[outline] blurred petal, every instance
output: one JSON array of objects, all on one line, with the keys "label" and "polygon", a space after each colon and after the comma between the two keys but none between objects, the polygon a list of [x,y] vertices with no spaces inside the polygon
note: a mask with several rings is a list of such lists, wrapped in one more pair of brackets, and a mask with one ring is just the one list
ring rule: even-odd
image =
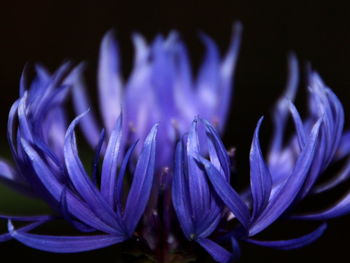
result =
[{"label": "blurred petal", "polygon": [[100,105],[102,115],[107,132],[108,134],[112,131],[114,123],[119,115],[121,110],[122,98],[121,79],[119,69],[119,54],[116,42],[113,36],[113,31],[108,31],[103,38],[100,49],[100,55],[98,71],[98,86]]},{"label": "blurred petal", "polygon": [[[82,73],[85,68],[85,64],[81,63],[74,69],[66,79],[65,83],[73,86],[71,90],[72,90],[73,105],[76,114],[79,115],[88,110],[92,106],[86,93],[86,87],[82,77]],[[96,119],[93,113],[89,113],[86,117],[82,119],[80,123],[81,129],[84,135],[90,144],[95,146],[98,142],[97,140],[99,137],[99,131],[100,129]]]}]

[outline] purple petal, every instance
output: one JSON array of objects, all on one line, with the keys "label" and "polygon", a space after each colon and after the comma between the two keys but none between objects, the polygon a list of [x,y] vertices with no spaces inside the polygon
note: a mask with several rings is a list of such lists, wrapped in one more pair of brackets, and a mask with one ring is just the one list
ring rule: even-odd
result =
[{"label": "purple petal", "polygon": [[78,156],[77,147],[75,138],[74,133],[74,129],[77,124],[82,117],[84,117],[84,113],[75,119],[71,124],[68,129],[66,134],[66,138],[64,148],[64,152],[65,162],[69,177],[77,191],[86,202],[95,214],[103,219],[108,225],[115,227],[118,231],[123,232],[120,221],[117,217],[112,208],[106,201],[98,190],[93,184],[86,172]]},{"label": "purple petal", "polygon": [[319,140],[318,134],[321,126],[322,120],[319,120],[314,126],[311,132],[310,137],[306,145],[300,155],[295,166],[294,170],[285,183],[274,196],[262,213],[253,224],[249,232],[251,236],[256,234],[260,232],[267,227],[286,211],[292,203],[299,193],[307,176],[313,160],[315,153],[317,144]]},{"label": "purple petal", "polygon": [[[82,76],[82,72],[86,66],[82,63],[74,69],[66,79],[65,82],[68,85],[72,85],[72,90],[71,88],[72,93],[73,103],[74,109],[76,114],[79,115],[88,110],[91,106],[88,96],[86,92],[86,87]],[[80,124],[83,133],[89,143],[94,146],[98,144],[97,138],[99,138],[99,131],[100,129],[94,114],[90,113],[84,118],[82,120]]]},{"label": "purple petal", "polygon": [[288,115],[288,100],[294,101],[298,86],[299,77],[298,66],[298,62],[296,57],[292,52],[288,58],[288,78],[286,86],[285,91],[277,102],[274,109],[273,114],[274,132],[273,136],[273,140],[270,147],[270,158],[269,163],[272,161],[276,154],[278,155],[281,149],[283,141],[283,136]]},{"label": "purple petal", "polygon": [[138,142],[137,140],[135,143],[133,143],[126,153],[119,171],[116,187],[115,193],[116,193],[115,199],[116,207],[119,209],[117,210],[121,215],[122,209],[122,202],[123,186],[124,178],[126,171],[127,166],[132,155]]},{"label": "purple petal", "polygon": [[342,169],[338,174],[328,181],[319,185],[315,186],[312,190],[312,191],[314,194],[321,193],[325,191],[329,190],[337,186],[341,183],[347,180],[350,176],[350,159],[348,159],[346,163]]},{"label": "purple petal", "polygon": [[202,217],[204,211],[208,211],[208,205],[210,204],[210,200],[211,196],[208,183],[206,178],[204,174],[198,166],[198,165],[192,156],[196,156],[200,153],[198,133],[197,127],[198,123],[197,118],[192,123],[190,131],[188,135],[186,147],[187,152],[188,178],[190,193],[190,199],[192,212],[194,217],[198,219]]},{"label": "purple petal", "polygon": [[[12,155],[15,157],[17,156],[17,154],[15,144],[15,130],[16,132],[15,125],[15,120],[16,114],[18,110],[18,106],[20,101],[20,99],[17,99],[12,105],[10,109],[9,114],[7,125],[7,137]],[[13,158],[16,160],[18,158]]]},{"label": "purple petal", "polygon": [[111,133],[105,154],[102,166],[101,181],[101,193],[106,200],[112,208],[114,206],[115,200],[116,179],[117,173],[118,158],[120,154],[120,146],[122,134],[122,116],[120,116],[116,122],[114,129]]},{"label": "purple petal", "polygon": [[77,221],[72,217],[70,212],[69,211],[67,201],[67,188],[64,188],[61,193],[60,208],[60,210],[64,219],[69,222],[77,229],[82,232],[92,232],[97,230],[83,223]]},{"label": "purple petal", "polygon": [[173,179],[172,186],[172,199],[173,205],[179,221],[181,227],[186,237],[190,238],[194,231],[191,212],[190,211],[189,202],[190,198],[189,193],[187,188],[188,184],[184,176],[185,174],[185,170],[183,157],[184,153],[182,142],[183,141],[179,141],[176,148],[175,161],[175,166]]},{"label": "purple petal", "polygon": [[155,124],[145,140],[144,145],[138,160],[133,177],[132,184],[128,196],[124,212],[124,221],[126,225],[129,236],[134,232],[136,226],[146,207],[152,187],[154,174],[155,162],[156,138],[158,124]]},{"label": "purple petal", "polygon": [[[22,140],[23,147],[31,161],[32,164],[38,178],[45,187],[45,188],[52,196],[58,203],[61,199],[61,193],[63,189],[63,185],[57,180],[56,176],[52,174],[50,170],[37,153],[26,141]],[[95,228],[108,233],[115,233],[116,231],[113,227],[107,224],[100,220],[97,216],[104,215],[102,214],[96,213],[96,215],[91,212],[90,209],[85,206],[82,201],[69,191],[67,193],[67,205],[69,212],[76,216],[78,219]]]},{"label": "purple petal", "polygon": [[260,146],[259,136],[259,132],[260,128],[263,118],[260,118],[255,131],[250,153],[250,176],[251,188],[253,200],[253,218],[256,218],[265,207],[267,206],[271,192],[272,186],[272,180],[271,175],[267,167],[262,154]]},{"label": "purple petal", "polygon": [[329,208],[319,212],[310,213],[303,215],[298,215],[292,216],[290,217],[294,219],[311,220],[325,220],[345,215],[346,214],[350,213],[350,192],[348,192],[345,196],[340,199],[335,205],[333,205]]},{"label": "purple petal", "polygon": [[249,212],[248,208],[242,200],[239,195],[230,185],[220,173],[209,161],[198,155],[193,157],[204,165],[206,171],[209,179],[214,188],[215,192],[219,195],[220,198],[237,218],[244,227],[247,227],[249,222]]},{"label": "purple petal", "polygon": [[350,131],[346,131],[342,136],[341,141],[339,147],[337,151],[337,155],[336,158],[339,159],[343,158],[349,154],[350,152]]},{"label": "purple petal", "polygon": [[113,36],[113,31],[108,31],[103,38],[100,49],[100,55],[98,71],[98,84],[99,98],[101,110],[105,126],[108,134],[112,131],[115,122],[120,113],[121,107],[122,96],[121,81],[119,70],[119,54],[116,42]]},{"label": "purple petal", "polygon": [[296,108],[292,102],[290,100],[289,103],[289,109],[291,113],[296,129],[299,145],[299,146],[301,150],[304,148],[306,141],[306,136],[304,126],[300,116]]},{"label": "purple petal", "polygon": [[4,215],[0,215],[1,220],[2,219],[6,219],[16,221],[30,222],[35,221],[47,221],[54,218],[53,216],[47,215],[28,216],[20,216]]},{"label": "purple petal", "polygon": [[[204,120],[203,120],[205,124],[206,128],[206,132],[210,142],[213,144],[214,152],[213,150],[211,154],[209,151],[211,158],[216,158],[212,156],[217,156],[219,163],[220,169],[222,169],[225,176],[228,182],[230,180],[231,168],[230,169],[231,162],[224,145],[218,133],[215,129],[208,121]],[[215,167],[218,169],[218,166]]]},{"label": "purple petal", "polygon": [[298,238],[287,240],[270,241],[266,241],[250,239],[246,239],[247,242],[250,243],[261,246],[268,247],[276,249],[284,250],[288,250],[300,248],[312,243],[322,236],[327,227],[327,223],[323,223],[322,225],[312,232]]},{"label": "purple petal", "polygon": [[227,263],[231,261],[232,254],[224,248],[216,243],[208,239],[198,239],[197,241],[212,257],[215,261],[222,263]]},{"label": "purple petal", "polygon": [[221,132],[224,128],[226,121],[228,112],[230,109],[230,104],[232,93],[233,88],[232,87],[232,81],[237,61],[238,57],[238,54],[241,42],[241,38],[243,27],[240,22],[236,22],[233,26],[230,46],[220,66],[220,96],[221,100],[217,108],[217,116],[219,120],[219,129]]},{"label": "purple petal", "polygon": [[63,187],[61,183],[59,182],[57,178],[52,172],[41,157],[37,152],[26,140],[22,139],[21,143],[25,152],[30,160],[31,164],[34,169],[36,173],[37,179],[39,179],[41,183],[45,186],[46,189],[50,194],[56,201],[59,201],[60,199],[61,192]]},{"label": "purple petal", "polygon": [[206,54],[198,75],[197,84],[197,90],[199,98],[199,102],[202,107],[200,112],[203,112],[202,116],[208,118],[208,114],[217,108],[219,101],[218,95],[219,77],[219,53],[217,48],[213,40],[209,37],[203,34],[201,36],[202,41],[205,46],[206,50]]},{"label": "purple petal", "polygon": [[30,234],[25,232],[14,228],[10,220],[8,226],[9,231],[12,237],[24,244],[30,247],[41,250],[50,252],[59,253],[73,253],[87,251],[101,248],[109,246],[124,241],[126,237],[122,237],[113,235],[106,235],[84,236],[51,236],[34,234]]},{"label": "purple petal", "polygon": [[[18,229],[20,231],[30,231],[35,228],[46,222],[50,219],[49,217],[46,219],[42,219],[39,221],[29,224]],[[0,234],[0,242],[4,242],[9,240],[13,238],[12,237],[10,233]]]},{"label": "purple petal", "polygon": [[15,180],[16,176],[16,173],[12,167],[4,160],[0,159],[0,177],[7,178],[5,179],[11,180]]}]

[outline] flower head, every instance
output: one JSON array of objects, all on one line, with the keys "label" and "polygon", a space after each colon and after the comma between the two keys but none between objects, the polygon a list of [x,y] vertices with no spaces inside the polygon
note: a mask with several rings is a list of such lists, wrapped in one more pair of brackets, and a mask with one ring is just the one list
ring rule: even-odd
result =
[{"label": "flower head", "polygon": [[[273,117],[274,131],[269,151],[265,159],[260,143],[259,133],[263,118],[258,121],[252,140],[249,157],[250,169],[250,183],[247,191],[240,193],[231,184],[231,160],[219,135],[225,125],[231,93],[232,71],[235,66],[240,39],[241,24],[235,24],[232,43],[226,55],[221,59],[215,43],[207,36],[202,35],[206,55],[196,78],[192,77],[190,64],[186,48],[174,31],[167,37],[158,36],[149,46],[140,35],[134,35],[135,57],[134,67],[128,81],[123,82],[119,67],[119,52],[112,33],[108,32],[102,40],[98,73],[98,86],[100,106],[104,129],[100,128],[94,111],[88,112],[90,104],[82,76],[84,63],[71,70],[71,63],[65,63],[53,74],[37,65],[35,79],[28,85],[25,73],[21,78],[20,97],[13,105],[9,113],[8,138],[15,166],[0,159],[0,180],[17,189],[46,201],[53,208],[53,215],[27,216],[20,217],[0,215],[1,219],[8,219],[8,233],[0,235],[0,242],[13,238],[33,248],[56,253],[70,253],[97,249],[135,238],[161,262],[170,262],[170,255],[181,241],[200,245],[218,262],[229,262],[237,258],[240,252],[239,241],[280,249],[292,249],[307,245],[321,236],[327,227],[325,222],[310,233],[294,239],[271,241],[259,240],[256,236],[282,218],[290,220],[323,220],[350,213],[350,194],[345,195],[339,202],[324,211],[294,214],[294,207],[313,194],[319,194],[340,184],[350,176],[350,160],[346,162],[342,171],[331,180],[319,185],[318,181],[331,164],[350,154],[349,132],[343,133],[344,114],[341,102],[314,71],[308,71],[309,115],[303,120],[293,103],[298,83],[298,64],[294,54],[289,57],[289,78],[285,93],[276,105]],[[58,218],[66,220],[82,234],[78,236],[59,236],[32,234],[33,229],[46,222]],[[94,152],[91,175],[87,170],[79,153],[75,132],[78,124]],[[77,116],[69,125],[66,101],[71,94]],[[286,141],[285,131],[289,115],[294,123],[295,130]],[[11,223],[16,220],[32,222],[18,229]],[[228,242],[233,251],[226,248]]]}]

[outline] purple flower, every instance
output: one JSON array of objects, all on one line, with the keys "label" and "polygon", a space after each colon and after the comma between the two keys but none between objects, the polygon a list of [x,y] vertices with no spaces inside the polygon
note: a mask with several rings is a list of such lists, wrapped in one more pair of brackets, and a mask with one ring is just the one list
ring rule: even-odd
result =
[{"label": "purple flower", "polygon": [[[34,223],[16,230],[9,220],[9,234],[4,234],[1,239],[5,240],[11,237],[31,247],[52,252],[66,253],[83,251],[100,248],[121,242],[132,237],[148,202],[153,182],[155,160],[157,124],[154,126],[146,138],[134,170],[132,182],[124,204],[123,183],[128,164],[136,144],[135,142],[124,155],[121,148],[122,128],[121,116],[117,121],[109,137],[103,157],[101,174],[94,168],[92,176],[95,180],[90,179],[79,157],[74,132],[75,127],[85,114],[79,115],[65,131],[64,110],[62,106],[68,86],[62,85],[68,65],[64,65],[53,76],[47,75],[44,70],[38,67],[38,76],[28,91],[22,90],[22,96],[12,107],[9,119],[9,140],[16,166],[14,169],[3,161],[1,173],[3,180],[19,188],[36,195],[49,203],[51,207],[81,232],[93,232],[98,231],[104,233],[100,235],[76,236],[48,236],[27,233],[33,228],[53,218],[49,216],[27,217],[20,217],[2,216],[2,218],[24,221],[34,221]],[[104,139],[104,132],[102,132],[99,141],[93,166],[97,167]],[[18,117],[18,123],[17,128],[14,122]],[[120,166],[117,160],[123,157]],[[54,140],[50,140],[53,135],[57,136]],[[63,136],[62,140],[56,139]]]},{"label": "purple flower", "polygon": [[[53,75],[41,66],[37,66],[34,80],[28,86],[26,74],[21,77],[20,96],[9,112],[8,139],[14,162],[13,166],[4,160],[0,160],[0,181],[26,194],[35,196],[47,202],[53,208],[54,214],[23,217],[0,215],[1,219],[8,219],[8,233],[0,235],[0,242],[13,238],[28,246],[49,252],[68,253],[97,249],[132,239],[138,240],[162,262],[170,261],[170,251],[178,248],[180,243],[189,241],[202,247],[218,262],[229,262],[237,259],[240,253],[239,241],[280,249],[292,249],[307,245],[320,237],[328,226],[323,222],[312,232],[297,238],[286,240],[259,240],[256,236],[282,218],[289,220],[325,220],[348,213],[350,209],[350,194],[345,195],[339,202],[324,211],[295,214],[294,208],[308,197],[332,189],[350,176],[350,158],[346,161],[342,171],[329,181],[319,185],[319,179],[330,165],[350,154],[349,132],[343,132],[344,118],[343,108],[338,98],[323,82],[318,74],[312,70],[308,71],[309,115],[303,120],[293,103],[298,85],[298,64],[294,54],[289,57],[289,77],[285,93],[278,101],[273,113],[274,132],[266,160],[260,145],[259,133],[263,118],[259,120],[253,136],[250,153],[250,184],[247,192],[239,193],[231,184],[231,160],[219,135],[224,129],[230,102],[233,70],[235,66],[240,40],[241,26],[238,22],[234,26],[232,42],[226,55],[222,59],[214,42],[207,36],[201,35],[207,53],[197,75],[193,78],[186,48],[174,31],[168,37],[158,36],[149,46],[140,35],[134,35],[135,56],[134,67],[127,81],[122,80],[119,67],[119,53],[112,31],[106,34],[101,45],[98,72],[98,89],[103,125],[98,123],[95,111],[89,112],[90,104],[83,78],[84,63],[72,69],[71,63],[64,63]],[[61,217],[83,234],[76,236],[35,235],[32,230],[44,223]],[[87,171],[79,154],[75,133],[77,124],[94,151],[91,176]],[[66,101],[71,94],[77,116],[70,124]],[[285,134],[289,116],[294,123],[295,131],[287,139]],[[11,221],[31,222],[16,229]]]},{"label": "purple flower", "polygon": [[[343,134],[344,115],[342,105],[332,91],[325,86],[317,73],[310,71],[309,76],[309,101],[310,115],[304,122],[295,107],[290,101],[295,96],[297,81],[297,63],[295,58],[290,56],[290,68],[291,74],[285,95],[278,102],[274,114],[275,131],[270,150],[268,162],[265,161],[260,147],[259,136],[259,131],[262,121],[262,117],[258,123],[254,135],[250,155],[250,198],[246,199],[241,197],[251,208],[250,218],[243,221],[239,219],[243,208],[237,209],[237,201],[239,197],[228,181],[223,179],[218,168],[202,157],[192,156],[204,165],[209,179],[216,193],[242,225],[239,231],[232,232],[233,237],[241,239],[254,244],[281,249],[291,249],[306,245],[321,236],[327,226],[323,224],[311,233],[295,239],[276,241],[263,241],[252,238],[271,225],[275,221],[290,212],[291,208],[311,194],[323,192],[337,185],[348,177],[348,162],[341,173],[330,181],[322,185],[317,185],[317,180],[322,173],[330,164],[338,159],[336,153],[342,148],[344,153],[347,149],[340,143],[347,136]],[[323,220],[342,215],[349,212],[349,194],[344,196],[338,203],[322,212],[296,216],[292,215],[289,219],[306,219]],[[296,132],[284,147],[283,145],[284,140],[283,135],[289,111],[294,121]]]}]

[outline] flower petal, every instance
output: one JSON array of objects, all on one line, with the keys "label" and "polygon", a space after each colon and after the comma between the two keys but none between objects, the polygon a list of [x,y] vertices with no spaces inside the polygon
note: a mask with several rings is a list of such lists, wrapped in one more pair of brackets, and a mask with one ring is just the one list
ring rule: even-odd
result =
[{"label": "flower petal", "polygon": [[85,170],[78,156],[77,147],[75,138],[74,133],[74,129],[77,124],[82,117],[84,117],[85,113],[76,118],[71,124],[67,130],[64,148],[64,154],[65,162],[69,178],[77,191],[86,202],[93,212],[108,224],[111,226],[115,227],[118,231],[123,232],[120,220],[113,211],[112,207],[108,205],[107,201],[106,201],[87,175]]},{"label": "flower petal", "polygon": [[263,158],[260,146],[259,136],[259,132],[260,128],[263,118],[260,118],[255,131],[250,153],[250,181],[253,200],[253,218],[255,219],[267,205],[270,197],[272,186],[272,180],[271,175],[269,171]]},{"label": "flower petal", "polygon": [[100,104],[102,115],[104,119],[104,122],[108,135],[112,130],[115,122],[121,111],[122,92],[121,85],[122,85],[121,80],[119,69],[119,54],[116,42],[113,36],[113,31],[108,31],[103,38],[100,49],[100,55],[98,71],[98,87]]},{"label": "flower petal", "polygon": [[266,241],[251,239],[246,239],[247,242],[250,243],[261,246],[268,247],[276,249],[285,250],[297,249],[298,248],[303,247],[315,241],[322,236],[327,227],[327,223],[323,223],[322,225],[312,232],[303,236],[293,239],[286,240],[270,241]]},{"label": "flower petal", "polygon": [[155,162],[156,141],[156,137],[158,126],[156,123],[153,127],[145,140],[144,144],[135,169],[131,186],[128,196],[124,212],[124,220],[129,236],[134,232],[136,226],[146,207],[152,187],[154,174]]},{"label": "flower petal", "polygon": [[247,227],[249,222],[249,212],[248,208],[242,200],[239,195],[230,185],[215,167],[207,160],[199,155],[193,157],[204,166],[209,179],[215,191],[231,211],[237,218],[244,227]]},{"label": "flower petal", "polygon": [[227,263],[231,261],[232,254],[224,248],[216,243],[212,241],[209,239],[198,239],[197,241],[212,257],[215,261],[222,263]]},{"label": "flower petal", "polygon": [[[91,103],[86,92],[86,87],[82,75],[82,73],[85,67],[85,63],[80,63],[77,67],[73,69],[69,76],[66,78],[64,83],[68,85],[72,85],[72,96],[74,109],[76,114],[79,115],[86,111],[91,107]],[[81,130],[89,143],[94,146],[98,144],[99,132],[100,129],[95,116],[93,113],[89,113],[85,118],[81,120],[80,127],[81,125]]]},{"label": "flower petal", "polygon": [[115,199],[116,180],[117,172],[118,158],[120,154],[120,146],[122,134],[122,116],[120,116],[116,122],[115,126],[110,136],[104,158],[102,166],[101,181],[101,193],[103,197],[104,197],[111,207],[114,207]]},{"label": "flower petal", "polygon": [[[20,231],[29,231],[37,227],[46,222],[48,221],[50,217],[47,217],[45,220],[44,218],[39,221],[34,222],[30,224],[24,226],[18,229]],[[4,234],[0,234],[0,242],[4,242],[9,240],[13,238],[12,237],[10,233],[6,233]]]},{"label": "flower petal", "polygon": [[221,132],[223,130],[226,122],[228,112],[230,109],[230,104],[232,93],[233,88],[232,87],[232,81],[238,57],[239,47],[240,49],[241,38],[243,26],[240,22],[233,23],[233,27],[230,46],[220,66],[220,102],[218,105],[216,114],[219,121],[218,125]]},{"label": "flower petal", "polygon": [[319,140],[318,134],[322,123],[322,119],[320,119],[314,126],[309,137],[308,141],[305,146],[298,159],[293,172],[292,173],[284,184],[274,196],[262,213],[255,221],[251,227],[249,232],[250,236],[254,235],[260,232],[267,227],[286,211],[292,203],[297,196],[302,187],[304,182],[307,177],[310,168],[314,157],[315,156],[316,146]]},{"label": "flower petal", "polygon": [[190,208],[189,203],[190,198],[188,188],[188,183],[184,177],[185,173],[184,168],[185,170],[184,163],[184,156],[183,142],[179,141],[176,148],[175,159],[175,168],[173,177],[172,188],[172,199],[173,205],[181,227],[186,237],[189,239],[194,232],[194,228],[192,220],[192,216]]},{"label": "flower petal", "polygon": [[8,226],[9,231],[12,237],[24,244],[30,247],[41,250],[50,252],[59,253],[73,253],[87,251],[101,248],[109,246],[124,241],[126,237],[122,237],[113,235],[106,235],[84,236],[53,236],[33,234],[27,233],[18,229],[14,229],[14,228],[10,220]]}]

